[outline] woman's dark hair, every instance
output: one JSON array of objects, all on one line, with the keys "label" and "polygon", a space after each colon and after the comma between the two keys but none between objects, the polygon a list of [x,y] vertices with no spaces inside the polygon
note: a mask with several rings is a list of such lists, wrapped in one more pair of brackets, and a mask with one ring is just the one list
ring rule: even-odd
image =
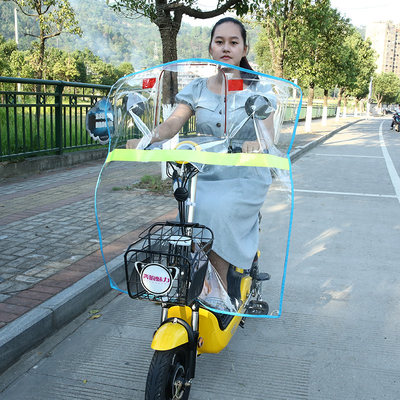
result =
[{"label": "woman's dark hair", "polygon": [[[239,26],[242,38],[246,47],[249,48],[247,41],[247,33],[246,29],[242,23],[238,20],[234,18],[230,17],[226,17],[217,21],[213,27],[211,31],[209,46],[209,51],[211,48],[212,40],[214,36],[216,28],[220,25],[224,23],[231,22]],[[258,75],[253,74],[242,71],[240,71],[241,76],[244,81],[247,85],[251,83],[251,80],[258,79]],[[244,69],[253,70],[248,61],[245,55],[241,60],[239,66]]]}]

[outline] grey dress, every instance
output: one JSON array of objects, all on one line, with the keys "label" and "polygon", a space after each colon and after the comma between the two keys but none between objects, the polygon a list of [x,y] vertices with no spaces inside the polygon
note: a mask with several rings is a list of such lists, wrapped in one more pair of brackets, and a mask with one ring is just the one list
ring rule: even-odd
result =
[{"label": "grey dress", "polygon": [[[194,221],[209,227],[214,232],[214,242],[213,249],[217,254],[230,263],[240,268],[249,269],[257,251],[259,230],[258,221],[258,213],[264,201],[272,179],[268,168],[256,167],[243,167],[212,165],[206,165],[198,175],[197,192]],[[181,91],[176,97],[178,103],[185,103],[192,109],[196,116],[196,128],[199,133],[212,135],[219,139],[224,134],[225,114],[223,97],[216,94],[208,89],[206,79],[200,78],[194,80]],[[258,89],[250,87],[238,93],[228,95],[227,116],[227,126],[232,129],[247,117],[244,107],[245,100]],[[253,121],[249,120],[238,132],[235,136],[233,145],[241,146],[244,140],[256,140]]]}]

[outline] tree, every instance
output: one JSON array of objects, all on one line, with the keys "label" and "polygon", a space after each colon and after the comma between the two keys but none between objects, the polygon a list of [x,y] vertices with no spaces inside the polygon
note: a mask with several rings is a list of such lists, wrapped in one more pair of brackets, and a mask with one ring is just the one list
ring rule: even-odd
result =
[{"label": "tree", "polygon": [[122,76],[124,72],[117,70],[113,65],[105,63],[101,58],[93,54],[93,52],[88,49],[83,50],[85,51],[76,51],[72,54],[75,59],[77,63],[81,78],[82,78],[81,82],[88,82],[98,84],[103,84],[108,85],[112,84]]},{"label": "tree", "polygon": [[395,73],[389,72],[391,73],[383,73],[376,75],[373,79],[373,93],[375,98],[377,102],[377,108],[380,109],[383,103],[390,104],[390,103],[399,102],[400,84],[400,79]]},{"label": "tree", "polygon": [[132,73],[134,72],[134,69],[131,63],[127,62],[122,62],[117,68],[117,72],[121,77]]},{"label": "tree", "polygon": [[327,89],[333,82],[331,78],[336,75],[337,66],[342,62],[340,54],[340,50],[350,29],[349,21],[341,16],[339,12],[330,6],[330,0],[308,0],[303,2],[299,16],[292,22],[295,24],[294,33],[291,37],[288,55],[289,62],[288,69],[291,75],[297,77],[302,83],[308,87],[307,115],[306,120],[306,131],[311,131],[311,125],[312,107],[314,96],[314,89],[318,86],[322,88]]},{"label": "tree", "polygon": [[[218,16],[229,10],[235,10],[238,15],[243,15],[253,8],[254,2],[248,2],[245,0],[219,0],[215,9],[210,11],[203,11],[197,6],[198,0],[155,0],[151,1],[143,0],[112,0],[111,7],[118,12],[128,17],[143,16],[147,18],[158,27],[162,44],[162,58],[164,63],[177,60],[177,36],[181,26],[183,16],[186,15],[195,18],[206,19]],[[171,71],[164,74],[163,81],[163,103],[173,103],[177,92],[177,78],[176,74]],[[111,0],[107,0],[110,4]]]},{"label": "tree", "polygon": [[274,75],[281,78],[286,76],[287,55],[290,45],[289,43],[291,35],[295,34],[294,24],[293,23],[299,16],[304,0],[274,0],[262,2],[265,4],[259,4],[255,14],[257,20],[262,29],[259,39],[256,45],[257,62],[265,72],[270,72]]},{"label": "tree", "polygon": [[355,49],[355,54],[356,58],[354,61],[354,66],[357,70],[354,85],[349,90],[349,94],[353,96],[356,99],[355,112],[357,112],[357,108],[359,101],[366,98],[369,93],[369,87],[370,81],[376,68],[375,59],[376,61],[376,54],[372,47],[370,39],[363,40],[361,35],[357,29],[348,40],[349,44]]},{"label": "tree", "polygon": [[5,76],[9,75],[11,71],[9,60],[11,55],[17,48],[16,42],[12,40],[10,40],[6,41],[0,34],[0,75]]},{"label": "tree", "polygon": [[45,70],[44,70],[46,78],[53,80],[74,81],[78,80],[80,73],[77,60],[70,54],[66,52],[56,48],[51,47],[46,50],[45,58],[46,58]]},{"label": "tree", "polygon": [[39,34],[29,32],[24,34],[39,39],[39,46],[37,67],[37,79],[43,79],[45,51],[45,42],[49,39],[58,36],[63,32],[81,35],[82,32],[75,18],[75,14],[68,0],[7,0],[15,3],[24,15],[34,18],[37,20],[39,27]]},{"label": "tree", "polygon": [[255,2],[250,2],[243,0],[219,0],[215,9],[208,11],[203,11],[197,6],[198,0],[156,0],[152,1],[140,0],[106,0],[113,9],[127,17],[133,18],[139,16],[144,16],[157,26],[161,37],[162,45],[162,55],[163,63],[173,61],[177,59],[177,36],[181,26],[183,16],[186,15],[194,18],[205,19],[216,17],[230,10],[235,10],[237,15],[244,15],[250,10],[254,10]]},{"label": "tree", "polygon": [[337,118],[341,117],[340,116],[342,100],[344,99],[344,103],[343,116],[346,112],[348,97],[352,95],[360,100],[368,94],[368,89],[370,80],[375,68],[375,53],[371,47],[371,42],[363,40],[360,33],[355,27],[351,27],[350,31],[345,40],[339,49],[339,58],[335,70],[335,81],[338,88],[339,88],[337,106]]},{"label": "tree", "polygon": [[18,76],[24,78],[35,78],[35,71],[33,67],[35,63],[35,58],[30,50],[17,50],[12,52],[10,56],[9,62],[9,66],[11,71],[10,76],[16,77]]}]

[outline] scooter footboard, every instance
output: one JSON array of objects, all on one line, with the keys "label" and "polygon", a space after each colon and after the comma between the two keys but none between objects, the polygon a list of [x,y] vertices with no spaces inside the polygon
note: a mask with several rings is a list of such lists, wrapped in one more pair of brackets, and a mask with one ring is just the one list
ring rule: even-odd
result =
[{"label": "scooter footboard", "polygon": [[[197,351],[198,354],[207,353],[218,353],[224,349],[228,344],[236,331],[242,318],[239,316],[233,316],[230,320],[229,324],[224,328],[221,327],[216,315],[210,311],[200,307],[199,312],[199,329]],[[174,318],[186,321],[189,325],[192,317],[192,311],[190,307],[171,307],[168,311],[168,320],[173,320]]]}]

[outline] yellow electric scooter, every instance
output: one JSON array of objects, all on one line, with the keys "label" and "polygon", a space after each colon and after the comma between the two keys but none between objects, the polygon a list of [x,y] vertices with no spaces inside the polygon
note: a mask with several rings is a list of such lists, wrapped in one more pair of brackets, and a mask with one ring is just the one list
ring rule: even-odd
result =
[{"label": "yellow electric scooter", "polygon": [[268,304],[261,300],[261,281],[270,279],[268,273],[258,273],[258,255],[256,255],[250,271],[244,271],[235,267],[231,272],[240,288],[240,298],[234,300],[237,306],[235,312],[217,312],[224,307],[205,307],[201,295],[207,277],[208,265],[208,254],[212,248],[213,234],[209,228],[192,222],[196,195],[197,167],[190,163],[168,163],[167,165],[167,173],[174,183],[174,194],[179,206],[179,221],[154,224],[141,235],[140,240],[130,246],[125,254],[125,264],[128,293],[132,298],[150,300],[161,304],[161,323],[154,335],[151,347],[155,350],[148,373],[145,400],[153,400],[188,399],[192,381],[195,375],[196,357],[203,353],[217,353],[226,347],[239,326],[244,324],[244,318],[238,314],[268,315]]},{"label": "yellow electric scooter", "polygon": [[[139,240],[129,246],[125,254],[125,267],[128,295],[133,298],[155,302],[161,306],[161,322],[154,334],[151,346],[155,351],[148,373],[145,395],[146,400],[188,399],[198,354],[217,353],[226,347],[237,329],[247,317],[280,318],[293,211],[293,189],[289,154],[301,109],[302,97],[300,88],[288,81],[216,61],[195,59],[172,62],[126,76],[114,84],[107,98],[99,101],[87,115],[88,130],[94,140],[104,143],[104,137],[108,139],[109,151],[98,178],[95,197],[95,207],[100,246],[111,287],[122,292],[127,292],[118,287],[107,267],[107,263],[116,263],[115,254],[126,247],[127,238],[136,236],[137,213],[135,208],[144,201],[149,201],[150,210],[157,209],[164,201],[130,190],[142,175],[159,171],[159,164],[166,162],[167,174],[173,181],[174,195],[178,203],[179,220],[154,224],[143,232]],[[269,265],[275,277],[283,265],[281,288],[277,290],[278,278],[270,287],[268,300],[276,312],[269,314],[267,304],[261,300],[261,283],[269,278],[256,254],[250,269],[244,271],[230,265],[228,273],[228,290],[218,292],[211,283],[213,270],[208,256],[213,247],[213,232],[194,216],[197,180],[202,191],[206,185],[208,165],[251,168],[251,181],[242,187],[253,188],[257,205],[267,217],[263,225],[271,240],[261,240],[260,244],[269,254]],[[157,127],[172,115],[177,103],[191,104],[190,99],[195,103],[195,111],[178,134],[166,141],[148,146],[157,135]],[[222,78],[221,93],[209,93],[207,81]],[[259,151],[254,153],[243,145],[258,141]],[[128,140],[140,141],[135,148],[125,148]],[[268,190],[268,205],[262,205]],[[227,171],[235,175],[244,169]],[[203,98],[198,94],[203,91],[208,95]],[[275,303],[279,292],[279,306]]]}]

